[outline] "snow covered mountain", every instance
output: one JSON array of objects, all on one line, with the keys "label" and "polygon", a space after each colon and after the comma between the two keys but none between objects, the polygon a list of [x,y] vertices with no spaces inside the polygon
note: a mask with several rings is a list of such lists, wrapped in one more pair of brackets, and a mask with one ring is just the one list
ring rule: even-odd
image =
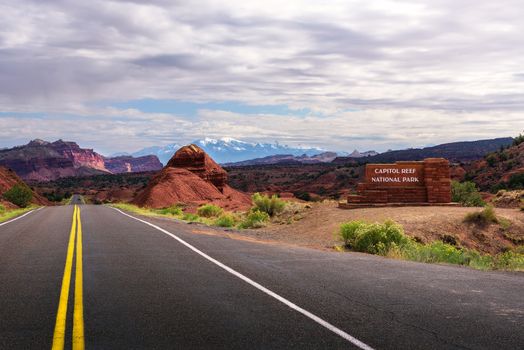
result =
[{"label": "snow covered mountain", "polygon": [[[229,163],[275,155],[283,154],[299,156],[303,155],[312,156],[325,152],[326,151],[318,148],[313,148],[291,147],[286,145],[263,143],[252,143],[230,138],[224,138],[218,139],[206,138],[201,140],[196,140],[192,142],[200,147],[216,161],[219,163]],[[132,154],[134,157],[153,154],[157,156],[163,164],[166,164],[174,153],[182,146],[178,144],[172,144],[162,147],[157,146],[146,148]]]}]

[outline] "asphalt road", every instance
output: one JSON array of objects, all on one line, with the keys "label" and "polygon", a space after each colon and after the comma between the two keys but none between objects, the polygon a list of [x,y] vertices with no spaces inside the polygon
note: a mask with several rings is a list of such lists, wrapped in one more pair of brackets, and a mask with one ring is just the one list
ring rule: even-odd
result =
[{"label": "asphalt road", "polygon": [[[213,229],[161,219],[145,218],[216,260],[211,261],[164,232],[103,206],[80,205],[83,236],[83,306],[85,345],[87,349],[180,349],[203,348],[239,349],[277,349],[281,348],[316,349],[358,348],[349,341],[322,325],[322,320],[375,349],[524,349],[524,273],[483,272],[457,267],[413,263],[354,253],[337,253],[280,245],[245,241],[216,236]],[[44,208],[16,221],[0,226],[0,349],[51,349],[73,214],[73,206]],[[318,318],[314,320],[216,264],[223,264]],[[64,348],[70,348],[76,272],[73,268]]]}]

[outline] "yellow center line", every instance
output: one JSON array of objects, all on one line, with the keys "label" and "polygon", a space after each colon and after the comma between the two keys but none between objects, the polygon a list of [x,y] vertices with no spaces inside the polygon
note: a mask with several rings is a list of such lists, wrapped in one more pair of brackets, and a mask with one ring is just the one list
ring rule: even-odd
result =
[{"label": "yellow center line", "polygon": [[83,308],[83,292],[82,237],[82,227],[80,219],[80,210],[75,204],[67,252],[64,272],[61,289],[58,309],[53,337],[52,350],[64,350],[68,303],[71,280],[73,257],[75,249],[75,238],[76,240],[76,255],[75,278],[74,308],[73,319],[73,350],[84,350],[84,331]]},{"label": "yellow center line", "polygon": [[76,261],[75,280],[74,306],[73,325],[73,350],[84,350],[84,328],[83,305],[83,280],[82,247],[82,227],[80,213],[80,208],[77,211],[77,218],[78,222],[77,227]]}]

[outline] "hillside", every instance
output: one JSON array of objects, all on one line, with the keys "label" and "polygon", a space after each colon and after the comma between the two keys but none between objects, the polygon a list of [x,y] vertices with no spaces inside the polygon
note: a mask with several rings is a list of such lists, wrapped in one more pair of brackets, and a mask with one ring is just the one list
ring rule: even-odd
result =
[{"label": "hillside", "polygon": [[61,140],[50,142],[37,139],[30,142],[26,145],[0,150],[0,165],[14,170],[24,181],[48,181],[63,177],[76,176],[85,176],[108,173],[114,173],[155,170],[159,170],[162,166],[155,156],[136,158],[128,157],[106,158],[90,149],[81,148],[78,144]]},{"label": "hillside", "polygon": [[[0,204],[5,206],[12,207],[15,205],[8,203],[2,199],[2,194],[4,193],[16,185],[22,185],[26,186],[26,184],[17,176],[15,172],[11,170],[4,167],[0,167]],[[32,203],[39,205],[47,205],[50,203],[44,198],[33,191],[33,196]]]},{"label": "hillside", "polygon": [[357,182],[361,179],[363,166],[354,165],[338,165],[330,163],[317,163],[315,164],[280,164],[260,165],[237,167],[227,167],[231,186],[242,191],[251,192],[293,193],[300,197],[307,198],[311,195],[316,196],[338,198],[346,194],[352,189],[356,187]]},{"label": "hillside", "polygon": [[232,163],[227,163],[223,166],[235,167],[242,166],[267,165],[274,164],[304,164],[325,163],[333,161],[337,157],[337,153],[333,152],[325,152],[311,156],[304,154],[300,156],[295,156],[290,154],[269,156],[261,158],[257,158],[249,160]]},{"label": "hillside", "polygon": [[388,151],[377,155],[360,158],[346,157],[339,157],[332,161],[336,164],[342,164],[354,162],[367,163],[390,163],[398,161],[411,161],[422,160],[426,158],[445,158],[453,162],[469,161],[481,159],[488,153],[496,151],[503,147],[510,145],[514,139],[510,137],[473,141],[468,141],[448,143],[430,147],[420,148],[415,148],[403,150]]},{"label": "hillside", "polygon": [[483,159],[463,165],[464,172],[463,179],[473,181],[479,186],[481,190],[495,192],[500,189],[524,189],[524,137],[521,136],[516,138],[511,146],[497,151],[486,154]]}]

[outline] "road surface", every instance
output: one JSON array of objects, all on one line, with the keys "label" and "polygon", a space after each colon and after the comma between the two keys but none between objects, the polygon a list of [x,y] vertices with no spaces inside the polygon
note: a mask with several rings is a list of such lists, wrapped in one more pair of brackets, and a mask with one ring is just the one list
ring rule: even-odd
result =
[{"label": "road surface", "polygon": [[[162,219],[142,218],[158,227],[153,227],[106,206],[78,205],[81,220],[74,220],[75,205],[44,208],[0,227],[0,349],[50,349],[56,332],[59,301],[63,300],[68,307],[64,314],[64,348],[72,348],[73,329],[82,329],[83,336],[74,338],[84,343],[86,349],[291,349],[352,349],[369,347],[379,349],[524,349],[524,273],[483,272],[462,268],[391,260],[365,254],[328,252],[290,246],[237,240],[213,235],[214,229]],[[69,246],[72,250],[70,287],[62,298]],[[72,221],[82,223],[75,240],[71,240]],[[84,321],[73,315],[78,306]],[[349,339],[337,334],[337,330],[349,335]]]}]

